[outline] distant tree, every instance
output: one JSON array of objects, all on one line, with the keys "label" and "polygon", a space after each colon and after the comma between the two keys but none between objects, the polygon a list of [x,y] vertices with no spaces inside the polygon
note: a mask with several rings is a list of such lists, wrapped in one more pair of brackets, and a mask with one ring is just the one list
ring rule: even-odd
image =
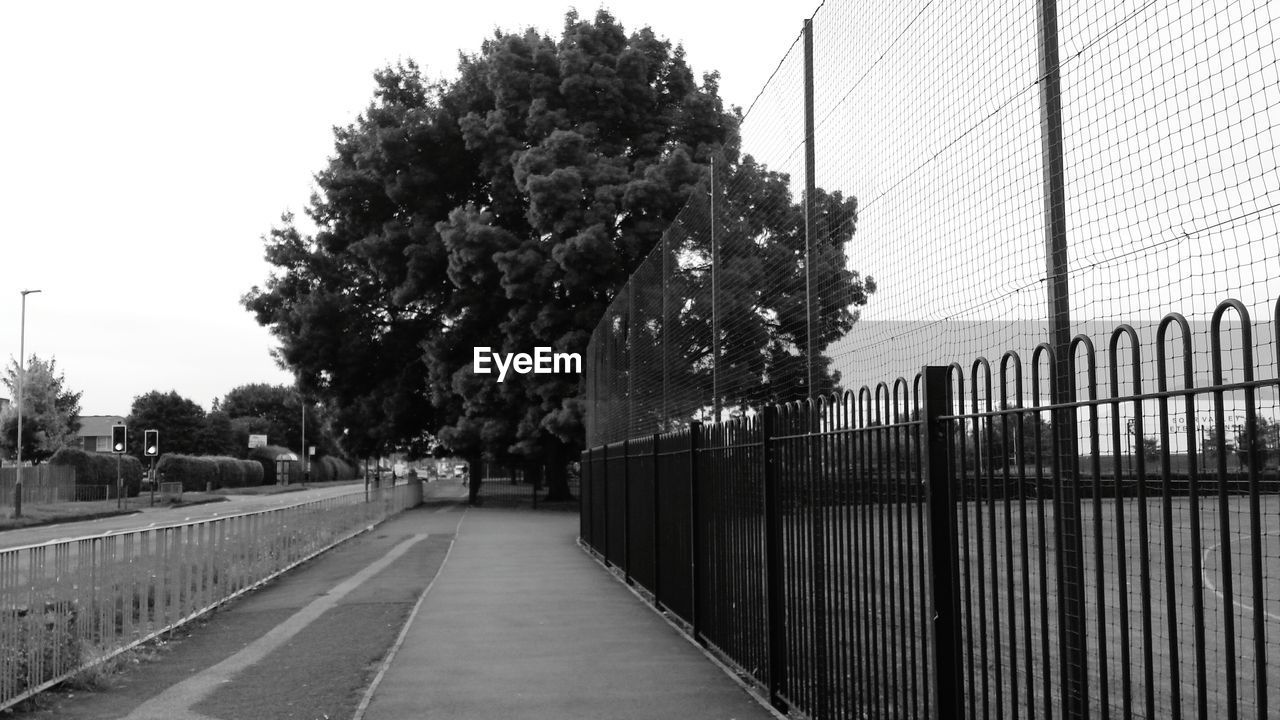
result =
[{"label": "distant tree", "polygon": [[[992,416],[989,421],[981,421],[976,430],[971,428],[969,432],[967,452],[971,458],[978,457],[984,467],[988,457],[994,467],[1042,464],[1046,465],[1052,462],[1053,429],[1048,417],[1049,412],[1028,411]],[[1018,404],[1001,403],[997,409],[1004,411],[1022,409]]]},{"label": "distant tree", "polygon": [[[227,393],[220,403],[220,411],[229,417],[235,444],[247,447],[248,434],[267,434],[269,444],[283,446],[301,453],[302,427],[302,412],[301,397],[296,389],[285,386],[257,383],[240,386]],[[329,429],[331,425],[320,406],[308,401],[306,412],[306,444],[317,446],[317,455],[335,454],[336,444]]]},{"label": "distant tree", "polygon": [[36,463],[46,460],[63,447],[70,446],[75,442],[80,425],[79,417],[81,392],[73,392],[65,387],[65,377],[57,372],[55,358],[45,361],[33,354],[21,371],[16,361],[11,360],[3,380],[15,400],[0,415],[0,447],[7,458],[16,458],[18,439],[16,396],[19,375],[23,374],[22,451],[23,459]]},{"label": "distant tree", "polygon": [[145,430],[152,429],[159,431],[161,453],[191,455],[209,454],[201,442],[206,420],[205,410],[194,401],[181,396],[175,391],[163,392],[154,390],[134,398],[126,423],[128,427],[128,451],[141,459],[144,458],[142,445]]},{"label": "distant tree", "polygon": [[230,415],[220,410],[212,410],[205,417],[205,421],[199,436],[199,443],[205,454],[243,458],[247,457],[247,438],[245,444],[239,444]]},{"label": "distant tree", "polygon": [[1257,417],[1252,431],[1246,426],[1240,426],[1235,437],[1235,450],[1240,465],[1245,468],[1253,468],[1256,458],[1256,470],[1263,470],[1280,449],[1280,422],[1263,417]]},{"label": "distant tree", "polygon": [[241,458],[248,458],[249,450],[248,443],[250,435],[266,435],[269,443],[272,435],[270,422],[266,418],[248,416],[228,417],[231,430],[232,442],[235,448],[234,457]]},{"label": "distant tree", "polygon": [[1163,448],[1158,436],[1145,436],[1142,440],[1142,451],[1144,459],[1149,463],[1154,463],[1159,461],[1161,457]]}]

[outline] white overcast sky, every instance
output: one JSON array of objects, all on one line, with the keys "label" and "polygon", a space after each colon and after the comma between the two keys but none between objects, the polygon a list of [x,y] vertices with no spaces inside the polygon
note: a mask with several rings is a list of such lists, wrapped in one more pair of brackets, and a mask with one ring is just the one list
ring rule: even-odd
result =
[{"label": "white overcast sky", "polygon": [[[56,358],[70,388],[82,391],[82,414],[127,414],[134,397],[151,390],[174,390],[206,407],[241,383],[292,383],[268,354],[276,342],[240,305],[239,297],[268,276],[260,238],[286,209],[301,213],[332,147],[332,126],[350,123],[371,99],[373,71],[400,58],[414,58],[430,75],[453,77],[458,50],[474,51],[495,27],[518,29],[532,25],[557,35],[570,3],[544,1],[456,3],[367,0],[363,2],[226,2],[207,4],[160,2],[69,2],[5,3],[0,15],[0,200],[0,356],[6,363],[19,354],[21,288],[43,290],[27,299],[26,353]],[[606,5],[629,30],[649,24],[662,36],[683,44],[695,73],[720,70],[722,95],[731,105],[749,106],[817,3],[736,5],[653,0],[621,0]],[[578,4],[579,13],[590,18],[600,5]]]}]

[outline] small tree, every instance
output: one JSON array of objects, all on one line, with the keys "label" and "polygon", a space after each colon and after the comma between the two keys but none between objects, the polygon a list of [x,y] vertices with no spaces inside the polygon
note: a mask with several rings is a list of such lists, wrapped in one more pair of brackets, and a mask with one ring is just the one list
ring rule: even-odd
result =
[{"label": "small tree", "polygon": [[[22,457],[36,463],[46,460],[61,448],[71,445],[76,439],[80,425],[79,418],[81,393],[71,391],[65,387],[65,377],[56,371],[56,359],[52,358],[46,362],[33,354],[24,368],[20,370],[16,361],[11,360],[2,382],[16,398],[19,374],[23,375],[22,424]],[[17,406],[8,406],[0,416],[0,445],[6,457],[16,458],[18,445]]]},{"label": "small tree", "polygon": [[1150,463],[1154,463],[1159,461],[1163,450],[1162,445],[1158,437],[1154,436],[1145,436],[1142,440],[1142,451],[1144,459]]},{"label": "small tree", "polygon": [[1240,426],[1235,437],[1235,449],[1240,465],[1246,468],[1253,468],[1256,457],[1256,470],[1263,470],[1280,447],[1280,422],[1263,417],[1257,417],[1252,431],[1246,426]]},{"label": "small tree", "polygon": [[[981,465],[985,465],[988,454],[994,467],[999,468],[1009,465],[1046,464],[1052,462],[1053,429],[1048,419],[1049,413],[1028,410],[1024,412],[993,416],[979,423],[977,430],[970,430],[968,452],[971,458],[976,453]],[[1021,409],[1021,405],[1002,403],[998,409],[1004,411]]]}]

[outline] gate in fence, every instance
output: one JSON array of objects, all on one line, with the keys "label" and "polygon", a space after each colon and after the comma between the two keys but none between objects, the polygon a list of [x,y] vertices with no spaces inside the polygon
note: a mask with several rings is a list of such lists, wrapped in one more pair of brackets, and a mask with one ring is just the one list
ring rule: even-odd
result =
[{"label": "gate in fence", "polygon": [[1008,351],[999,361],[926,368],[912,379],[813,400],[770,406],[747,416],[594,446],[582,455],[581,539],[707,646],[754,680],[776,707],[818,718],[1258,718],[1272,716],[1280,674],[1280,484],[1274,416],[1280,387],[1280,347],[1266,349],[1274,364],[1256,380],[1252,324],[1243,304],[1229,299],[1212,314],[1207,367],[1187,322],[1174,312],[1143,332],[1121,324],[1100,349],[1082,334],[1070,344],[1071,400],[1055,403],[1053,347],[1042,343],[1028,360]]}]

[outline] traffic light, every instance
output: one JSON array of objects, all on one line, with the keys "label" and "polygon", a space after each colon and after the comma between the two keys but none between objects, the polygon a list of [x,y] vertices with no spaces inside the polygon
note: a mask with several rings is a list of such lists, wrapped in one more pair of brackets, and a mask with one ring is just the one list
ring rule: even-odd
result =
[{"label": "traffic light", "polygon": [[118,454],[123,454],[126,450],[126,425],[112,425],[112,452]]},{"label": "traffic light", "polygon": [[144,455],[150,457],[158,456],[158,430],[149,429],[144,431]]}]

